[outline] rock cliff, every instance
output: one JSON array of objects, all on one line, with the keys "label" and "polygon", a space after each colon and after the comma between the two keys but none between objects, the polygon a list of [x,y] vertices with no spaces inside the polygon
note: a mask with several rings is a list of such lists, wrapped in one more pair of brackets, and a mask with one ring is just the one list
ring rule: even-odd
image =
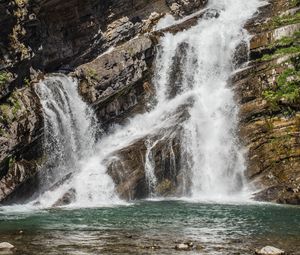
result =
[{"label": "rock cliff", "polygon": [[299,65],[300,61],[299,34],[300,27],[299,10],[299,1],[270,1],[269,5],[261,9],[260,15],[248,23],[248,28],[253,35],[250,46],[250,63],[246,68],[236,73],[233,78],[237,99],[241,105],[240,115],[241,121],[240,135],[248,149],[248,160],[247,177],[251,180],[253,185],[261,190],[254,197],[259,200],[283,203],[300,204],[300,182],[299,111],[300,96],[299,92],[300,80]]}]

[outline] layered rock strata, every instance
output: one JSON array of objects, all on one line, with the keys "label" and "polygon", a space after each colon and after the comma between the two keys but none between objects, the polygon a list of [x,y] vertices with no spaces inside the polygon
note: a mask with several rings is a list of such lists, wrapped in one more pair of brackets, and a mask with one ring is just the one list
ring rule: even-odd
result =
[{"label": "layered rock strata", "polygon": [[234,75],[233,81],[237,99],[241,106],[240,114],[241,122],[240,134],[244,143],[248,149],[248,159],[247,176],[257,190],[261,190],[254,196],[257,200],[281,203],[300,204],[300,132],[299,112],[300,94],[300,78],[299,65],[300,61],[299,34],[300,27],[299,10],[299,1],[270,1],[269,5],[262,8],[260,15],[254,18],[247,26],[253,36],[250,46],[250,62],[248,66]]}]

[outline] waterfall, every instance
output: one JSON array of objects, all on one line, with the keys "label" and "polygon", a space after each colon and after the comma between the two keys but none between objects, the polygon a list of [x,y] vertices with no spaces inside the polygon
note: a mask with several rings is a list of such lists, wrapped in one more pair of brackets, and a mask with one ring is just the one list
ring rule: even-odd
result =
[{"label": "waterfall", "polygon": [[40,98],[44,113],[44,149],[46,156],[46,162],[40,171],[40,197],[34,202],[46,207],[52,206],[61,199],[68,199],[70,203],[84,205],[107,204],[114,196],[114,185],[111,179],[106,173],[106,168],[101,173],[101,165],[95,154],[95,136],[98,130],[96,118],[91,108],[82,100],[77,91],[78,87],[77,81],[62,74],[48,77],[42,82],[37,85],[36,90]]},{"label": "waterfall", "polygon": [[255,0],[248,1],[238,0],[211,0],[203,19],[194,27],[175,35],[167,34],[161,39],[161,47],[156,62],[157,67],[155,81],[157,93],[158,107],[164,107],[166,101],[176,97],[182,97],[189,92],[192,105],[189,109],[189,119],[183,123],[182,146],[182,153],[191,161],[184,165],[189,168],[191,176],[191,187],[190,194],[193,199],[218,200],[227,199],[236,196],[242,196],[244,191],[248,188],[244,179],[245,164],[244,155],[244,150],[237,137],[238,123],[238,107],[234,100],[234,94],[230,87],[230,77],[236,66],[234,57],[237,47],[249,41],[250,37],[242,27],[263,2]]},{"label": "waterfall", "polygon": [[[146,181],[149,191],[153,196],[157,182],[155,160],[153,156],[153,150],[158,141],[168,137],[173,132],[167,132],[173,127],[180,127],[181,155],[182,195],[201,200],[222,200],[234,197],[244,198],[248,188],[244,179],[245,164],[244,151],[237,136],[238,126],[238,107],[234,99],[234,94],[230,87],[230,77],[236,66],[234,56],[237,48],[251,38],[243,28],[245,23],[264,2],[257,0],[210,0],[205,14],[196,26],[174,35],[167,32],[161,39],[156,61],[153,82],[156,89],[156,102],[150,111],[131,118],[125,126],[117,126],[95,143],[95,133],[98,128],[93,111],[82,101],[78,94],[76,81],[65,76],[50,77],[40,84],[38,90],[44,110],[45,120],[45,147],[48,157],[45,167],[48,173],[43,182],[49,190],[42,193],[37,202],[45,206],[51,206],[63,197],[80,206],[94,206],[119,202],[115,194],[113,181],[106,172],[107,168],[105,163],[113,153],[128,146],[138,139],[145,139],[146,152],[144,165]],[[183,109],[188,112],[183,119],[178,117]],[[177,162],[172,158],[169,165],[175,166]],[[171,148],[171,158],[175,156]],[[63,184],[58,183],[63,179]]]}]

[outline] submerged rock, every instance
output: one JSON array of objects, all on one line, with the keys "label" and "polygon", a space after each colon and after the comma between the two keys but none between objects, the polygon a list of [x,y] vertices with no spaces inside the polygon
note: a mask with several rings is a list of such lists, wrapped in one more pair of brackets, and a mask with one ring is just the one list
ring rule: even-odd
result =
[{"label": "submerged rock", "polygon": [[185,251],[189,251],[194,249],[198,250],[202,250],[203,248],[202,246],[198,245],[194,246],[196,245],[191,241],[186,242],[182,243],[176,245],[175,248],[177,250]]},{"label": "submerged rock", "polygon": [[144,246],[141,248],[145,249],[156,250],[161,249],[161,247],[159,245],[155,244],[148,246]]},{"label": "submerged rock", "polygon": [[179,244],[175,246],[175,249],[178,250],[187,251],[191,249],[191,248],[188,244],[182,243],[183,244]]},{"label": "submerged rock", "polygon": [[266,246],[259,250],[256,250],[255,254],[262,255],[278,255],[285,254],[285,251],[279,249],[275,247],[270,246]]}]

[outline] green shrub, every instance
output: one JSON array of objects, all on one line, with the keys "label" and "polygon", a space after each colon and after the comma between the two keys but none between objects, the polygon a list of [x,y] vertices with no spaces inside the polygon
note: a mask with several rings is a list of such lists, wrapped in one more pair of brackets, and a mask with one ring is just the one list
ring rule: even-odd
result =
[{"label": "green shrub", "polygon": [[284,37],[278,40],[271,44],[268,48],[272,53],[263,55],[260,60],[265,61],[271,60],[275,57],[276,57],[288,54],[295,54],[300,53],[300,32],[296,32],[290,37]]},{"label": "green shrub", "polygon": [[9,82],[9,81],[12,77],[12,74],[8,72],[4,71],[1,71],[0,74],[0,88]]},{"label": "green shrub", "polygon": [[276,82],[277,86],[276,89],[272,90],[267,90],[263,92],[263,96],[271,106],[274,110],[280,108],[279,104],[280,102],[284,102],[288,104],[299,102],[300,98],[300,72],[293,68],[288,68],[290,69],[286,69],[277,79]]}]

